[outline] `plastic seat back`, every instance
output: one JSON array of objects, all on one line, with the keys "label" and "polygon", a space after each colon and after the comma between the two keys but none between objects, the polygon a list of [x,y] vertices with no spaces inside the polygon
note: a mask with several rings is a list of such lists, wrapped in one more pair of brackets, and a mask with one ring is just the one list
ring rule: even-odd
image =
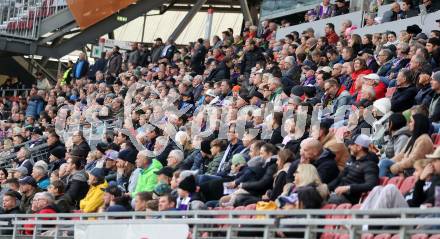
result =
[{"label": "plastic seat back", "polygon": [[417,180],[415,176],[411,176],[406,178],[405,179],[402,183],[399,189],[400,191],[403,195],[407,193],[413,189]]},{"label": "plastic seat back", "polygon": [[394,177],[388,180],[387,185],[389,184],[393,184],[398,188],[400,188],[401,185],[404,180],[404,178],[400,176],[395,176],[397,177]]}]

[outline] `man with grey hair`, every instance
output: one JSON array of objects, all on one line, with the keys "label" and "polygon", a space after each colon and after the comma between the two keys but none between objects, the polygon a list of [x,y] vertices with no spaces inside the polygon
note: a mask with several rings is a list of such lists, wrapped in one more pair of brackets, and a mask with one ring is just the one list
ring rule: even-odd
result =
[{"label": "man with grey hair", "polygon": [[[140,192],[152,192],[158,182],[157,177],[159,176],[154,173],[162,169],[162,164],[157,160],[150,157],[150,153],[146,150],[141,150],[138,154],[135,162],[137,167],[142,169],[138,177],[135,189],[131,194],[131,198],[135,198],[136,194]],[[160,137],[157,139],[160,141]]]},{"label": "man with grey hair", "polygon": [[174,149],[178,149],[175,143],[166,136],[160,136],[156,138],[153,150],[154,154],[154,155],[159,162],[164,166],[168,165],[167,159],[170,152]]},{"label": "man with grey hair", "polygon": [[[321,179],[322,183],[328,183],[337,178],[339,174],[339,170],[336,162],[334,153],[329,150],[324,148],[322,144],[319,140],[312,138],[307,138],[301,142],[300,155],[300,159],[295,160],[289,168],[287,173],[288,177],[294,177],[294,173],[297,169],[298,165],[301,163],[307,164],[311,164],[315,166]],[[294,178],[288,178],[288,180],[294,180]]]},{"label": "man with grey hair", "polygon": [[55,207],[54,202],[55,201],[53,195],[47,192],[39,192],[41,193],[36,193],[33,199],[32,204],[32,211],[36,214],[44,214],[57,213],[57,211]]},{"label": "man with grey hair", "polygon": [[296,63],[295,65],[296,59],[292,56],[289,56],[285,57],[281,65],[282,74],[282,78],[281,78],[283,86],[289,88],[293,87],[295,85],[299,85],[300,83],[301,72],[300,68]]},{"label": "man with grey hair", "polygon": [[173,168],[174,170],[179,169],[184,158],[184,154],[181,150],[175,149],[176,150],[172,150],[168,155],[167,162],[167,166]]},{"label": "man with grey hair", "polygon": [[42,190],[47,190],[47,189],[49,185],[49,178],[47,174],[47,170],[42,166],[38,165],[35,165],[33,168],[32,174],[31,174],[37,183],[38,187]]},{"label": "man with grey hair", "polygon": [[379,52],[378,57],[378,63],[380,66],[377,72],[378,75],[382,77],[388,76],[390,72],[393,65],[392,59],[393,57],[391,50],[387,49],[383,49]]},{"label": "man with grey hair", "polygon": [[192,91],[195,103],[196,102],[197,102],[201,96],[204,88],[202,83],[203,81],[203,77],[200,75],[196,75],[193,80],[192,83]]}]

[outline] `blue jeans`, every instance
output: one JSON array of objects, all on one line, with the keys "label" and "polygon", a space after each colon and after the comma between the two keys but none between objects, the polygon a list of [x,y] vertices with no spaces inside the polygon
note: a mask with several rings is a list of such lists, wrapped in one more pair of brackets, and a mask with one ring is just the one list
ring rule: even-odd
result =
[{"label": "blue jeans", "polygon": [[393,160],[386,158],[385,159],[381,159],[379,163],[379,177],[388,177],[390,178],[394,176],[391,172],[390,169],[390,168],[395,162]]}]

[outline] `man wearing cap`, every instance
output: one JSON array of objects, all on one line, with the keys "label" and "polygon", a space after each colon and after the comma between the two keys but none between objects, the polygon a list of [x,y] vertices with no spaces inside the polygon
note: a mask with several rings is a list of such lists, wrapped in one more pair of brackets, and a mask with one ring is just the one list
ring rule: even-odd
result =
[{"label": "man wearing cap", "polygon": [[432,78],[430,82],[431,83],[431,87],[433,91],[434,95],[431,102],[430,101],[429,110],[429,117],[433,124],[436,130],[436,132],[439,132],[440,126],[440,71],[436,71],[432,76]]},{"label": "man wearing cap", "polygon": [[332,193],[328,202],[337,204],[348,203],[355,204],[359,202],[361,195],[373,189],[378,184],[379,180],[378,174],[379,170],[377,164],[379,160],[375,154],[369,151],[369,147],[371,143],[371,139],[367,135],[361,134],[356,139],[353,144],[349,146],[352,157],[347,163],[345,168],[338,178],[337,178],[327,185]]},{"label": "man wearing cap", "polygon": [[374,88],[375,95],[375,99],[380,99],[384,97],[385,97],[387,89],[386,85],[381,81],[379,75],[372,73],[373,74],[369,74],[363,77],[364,81],[364,84],[370,86]]},{"label": "man wearing cap", "polygon": [[131,194],[133,199],[137,193],[146,191],[148,192],[152,192],[157,183],[157,175],[154,173],[158,171],[162,168],[162,164],[159,161],[148,156],[147,151],[140,151],[137,156],[136,161],[136,166],[141,169],[139,176],[137,181],[135,190]]},{"label": "man wearing cap", "polygon": [[375,58],[374,57],[374,50],[369,48],[366,48],[358,52],[358,57],[365,60],[367,65],[367,68],[375,72],[379,69],[379,66]]},{"label": "man wearing cap", "polygon": [[80,202],[80,208],[82,212],[89,213],[97,212],[98,210],[104,203],[103,198],[104,193],[103,190],[108,187],[108,183],[105,180],[105,173],[104,169],[100,168],[95,168],[89,172],[89,177],[88,181],[89,189],[86,195]]},{"label": "man wearing cap", "polygon": [[24,212],[28,214],[33,212],[32,211],[31,207],[32,201],[36,193],[39,192],[38,186],[36,181],[35,180],[35,179],[30,176],[27,176],[19,180],[20,187],[19,191],[21,192],[22,196],[19,207],[21,212]]}]

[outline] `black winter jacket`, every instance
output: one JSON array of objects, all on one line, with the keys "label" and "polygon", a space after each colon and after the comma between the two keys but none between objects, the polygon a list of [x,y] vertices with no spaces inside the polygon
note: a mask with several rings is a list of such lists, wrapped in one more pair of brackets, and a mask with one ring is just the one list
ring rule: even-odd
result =
[{"label": "black winter jacket", "polygon": [[259,173],[260,176],[258,180],[244,183],[242,183],[242,188],[249,192],[250,193],[255,196],[260,196],[264,194],[267,190],[272,188],[272,186],[274,178],[274,174],[275,174],[277,170],[276,157],[273,157],[270,161],[264,164]]},{"label": "black winter jacket", "polygon": [[394,112],[402,112],[406,110],[411,108],[415,103],[415,97],[417,94],[417,90],[415,86],[411,85],[406,87],[397,88],[391,99],[391,110]]},{"label": "black winter jacket", "polygon": [[352,157],[347,163],[345,168],[341,175],[330,183],[328,184],[330,191],[334,191],[338,186],[350,186],[350,191],[343,195],[354,204],[358,203],[362,193],[367,192],[371,190],[378,184],[379,180],[378,174],[379,170],[377,165],[378,163],[378,159],[376,155],[372,153],[368,153],[366,156],[358,160]]},{"label": "black winter jacket", "polygon": [[264,56],[263,56],[261,48],[255,48],[254,50],[246,52],[241,63],[241,74],[248,73],[250,73],[252,68],[256,65],[258,61],[264,60]]}]

